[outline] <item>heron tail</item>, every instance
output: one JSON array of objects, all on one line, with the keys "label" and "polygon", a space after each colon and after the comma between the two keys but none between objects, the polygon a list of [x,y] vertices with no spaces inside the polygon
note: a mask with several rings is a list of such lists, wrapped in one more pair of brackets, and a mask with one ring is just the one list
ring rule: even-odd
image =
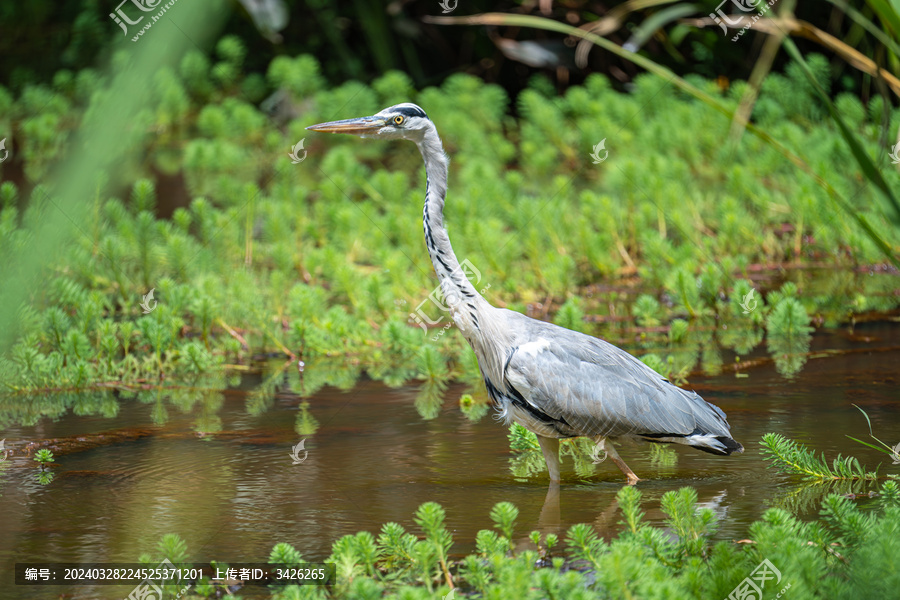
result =
[{"label": "heron tail", "polygon": [[734,453],[742,453],[744,449],[742,445],[730,437],[726,436],[719,436],[703,434],[693,434],[695,435],[686,436],[683,443],[699,450],[713,454],[720,455],[730,455]]},{"label": "heron tail", "polygon": [[730,455],[736,453],[742,453],[744,449],[742,445],[727,435],[719,435],[706,433],[696,429],[690,435],[670,434],[651,434],[647,433],[639,434],[645,441],[656,443],[675,443],[689,446],[705,452],[717,455]]}]

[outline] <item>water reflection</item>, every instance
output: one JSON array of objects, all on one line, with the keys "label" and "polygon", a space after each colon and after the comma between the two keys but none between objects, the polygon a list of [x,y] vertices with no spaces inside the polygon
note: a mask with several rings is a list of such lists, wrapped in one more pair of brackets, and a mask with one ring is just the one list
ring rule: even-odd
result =
[{"label": "water reflection", "polygon": [[310,406],[310,402],[300,402],[299,411],[295,423],[295,430],[298,435],[305,436],[310,436],[315,434],[319,427],[319,422],[314,418],[309,410]]},{"label": "water reflection", "polygon": [[808,354],[812,338],[810,330],[790,328],[786,331],[770,331],[767,340],[768,349],[775,361],[776,368],[780,374],[788,378],[792,378],[801,370],[808,360]]},{"label": "water reflection", "polygon": [[420,385],[415,400],[415,407],[418,413],[423,419],[428,420],[436,418],[440,412],[443,403],[444,395],[448,385],[446,381],[438,380],[427,380]]},{"label": "water reflection", "polygon": [[731,349],[738,355],[743,356],[747,355],[757,347],[762,341],[764,334],[763,328],[752,322],[750,326],[746,326],[734,319],[731,319],[723,323],[719,336],[723,347]]},{"label": "water reflection", "polygon": [[858,480],[821,480],[796,483],[781,490],[774,496],[770,502],[773,506],[781,508],[795,514],[814,514],[818,512],[823,498],[829,494],[837,494],[845,496],[854,495],[859,496],[868,494],[879,489],[882,483],[881,481]]},{"label": "water reflection", "polygon": [[672,447],[659,444],[650,444],[648,448],[650,457],[650,464],[658,469],[659,472],[664,474],[673,473],[678,461],[678,455]]},{"label": "water reflection", "polygon": [[474,422],[478,422],[482,418],[490,411],[490,403],[486,393],[479,394],[465,393],[460,397],[459,403],[461,412],[470,420]]},{"label": "water reflection", "polygon": [[[779,303],[767,315],[761,310],[744,314],[739,309],[715,315],[701,314],[691,320],[675,319],[667,327],[635,328],[639,335],[637,348],[632,349],[639,356],[653,355],[646,362],[676,383],[685,383],[693,373],[699,372],[709,376],[716,376],[728,367],[729,362],[758,353],[760,345],[768,330],[766,350],[781,374],[789,378],[797,374],[806,363],[812,339],[808,316],[796,298],[773,295]],[[618,339],[606,337],[628,350],[631,330],[626,328],[618,332],[625,337]]]}]

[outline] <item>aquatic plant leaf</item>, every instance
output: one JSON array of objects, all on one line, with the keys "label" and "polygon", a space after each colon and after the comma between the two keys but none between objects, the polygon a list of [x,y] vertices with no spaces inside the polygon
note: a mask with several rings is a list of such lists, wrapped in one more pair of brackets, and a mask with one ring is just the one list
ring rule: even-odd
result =
[{"label": "aquatic plant leaf", "polygon": [[833,461],[831,465],[803,445],[793,441],[779,434],[773,433],[766,433],[761,440],[764,458],[770,461],[775,468],[787,474],[799,475],[807,479],[820,480],[877,480],[877,472],[867,472],[855,457],[843,457],[839,455]]}]

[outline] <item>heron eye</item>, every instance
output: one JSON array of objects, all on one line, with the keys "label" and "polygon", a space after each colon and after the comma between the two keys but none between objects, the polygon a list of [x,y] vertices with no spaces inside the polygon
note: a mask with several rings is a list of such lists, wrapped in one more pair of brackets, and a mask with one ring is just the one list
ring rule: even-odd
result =
[{"label": "heron eye", "polygon": [[393,122],[397,125],[401,125],[404,121],[404,117],[398,115],[393,118]]}]

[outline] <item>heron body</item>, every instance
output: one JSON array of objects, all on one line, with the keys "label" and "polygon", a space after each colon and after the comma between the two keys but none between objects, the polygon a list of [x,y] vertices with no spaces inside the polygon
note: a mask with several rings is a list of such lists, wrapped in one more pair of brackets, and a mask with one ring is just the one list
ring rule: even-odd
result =
[{"label": "heron body", "polygon": [[695,393],[681,389],[626,352],[603,340],[490,305],[472,285],[453,251],[442,217],[447,187],[448,160],[434,124],[420,107],[406,103],[387,108],[373,116],[318,124],[306,129],[384,139],[407,139],[416,142],[426,165],[426,190],[423,217],[426,245],[454,323],[474,350],[490,398],[505,421],[518,423],[536,434],[552,481],[559,481],[558,439],[583,436],[593,439],[633,483],[639,480],[607,440],[636,440],[687,445],[712,454],[727,455],[744,450],[732,437],[724,412]]}]

